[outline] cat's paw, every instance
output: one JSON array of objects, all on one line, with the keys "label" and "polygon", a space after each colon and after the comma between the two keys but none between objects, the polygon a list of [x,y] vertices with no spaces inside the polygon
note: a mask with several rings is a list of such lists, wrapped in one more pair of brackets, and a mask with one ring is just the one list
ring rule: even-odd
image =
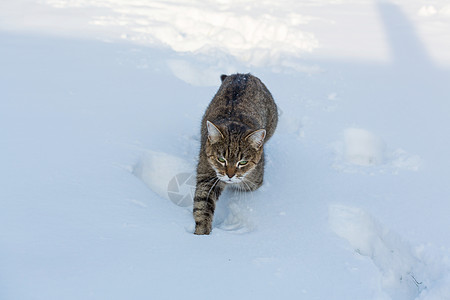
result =
[{"label": "cat's paw", "polygon": [[195,229],[195,230],[194,234],[199,235],[209,235],[212,229],[211,226],[203,225],[197,225]]}]

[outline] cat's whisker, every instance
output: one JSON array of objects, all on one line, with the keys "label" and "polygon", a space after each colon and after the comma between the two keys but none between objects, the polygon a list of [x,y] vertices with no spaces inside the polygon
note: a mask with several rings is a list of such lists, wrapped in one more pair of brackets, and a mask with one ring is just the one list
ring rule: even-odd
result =
[{"label": "cat's whisker", "polygon": [[242,181],[246,186],[248,189],[248,191],[252,191],[251,186],[253,186],[252,182],[248,180],[244,180],[246,181]]},{"label": "cat's whisker", "polygon": [[210,183],[217,179],[217,178],[214,177],[212,178],[211,179],[206,182],[209,183]]},{"label": "cat's whisker", "polygon": [[239,199],[241,196],[240,191],[238,187],[237,187],[233,190],[235,190],[235,192],[237,195],[236,199]]},{"label": "cat's whisker", "polygon": [[[248,184],[248,183],[252,183],[249,181],[250,182],[243,181],[244,183],[248,188],[249,189],[248,192],[251,192],[252,190]],[[254,196],[253,193],[251,193],[252,201]]]},{"label": "cat's whisker", "polygon": [[217,184],[218,183],[220,179],[218,177],[210,189],[207,196],[207,199],[209,199],[209,196],[211,192]]},{"label": "cat's whisker", "polygon": [[240,200],[242,199],[242,194],[245,202],[246,201],[246,197],[247,197],[245,193],[244,192],[243,188],[240,186],[239,187],[241,195]]}]

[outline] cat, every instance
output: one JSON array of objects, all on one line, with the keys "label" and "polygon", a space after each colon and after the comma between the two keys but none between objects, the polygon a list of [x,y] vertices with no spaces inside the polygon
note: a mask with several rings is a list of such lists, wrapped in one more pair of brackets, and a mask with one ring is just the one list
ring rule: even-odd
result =
[{"label": "cat", "polygon": [[193,215],[195,222],[195,235],[208,235],[211,231],[216,201],[226,186],[229,186],[248,191],[254,191],[262,185],[264,172],[264,159],[263,146],[274,133],[278,120],[277,107],[270,92],[258,78],[250,74],[221,75],[222,84],[206,110],[201,122],[201,144],[197,169],[196,186],[194,197]]}]

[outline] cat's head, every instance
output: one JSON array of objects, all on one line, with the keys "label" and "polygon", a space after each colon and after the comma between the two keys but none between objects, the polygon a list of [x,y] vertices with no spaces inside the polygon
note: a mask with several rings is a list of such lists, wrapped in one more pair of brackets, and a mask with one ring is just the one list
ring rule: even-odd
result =
[{"label": "cat's head", "polygon": [[263,145],[266,134],[266,129],[252,130],[248,130],[243,126],[236,123],[229,124],[220,128],[207,120],[207,131],[208,137],[205,148],[208,161],[211,166],[215,171],[219,179],[226,183],[240,183],[256,166],[261,159],[263,151]]}]

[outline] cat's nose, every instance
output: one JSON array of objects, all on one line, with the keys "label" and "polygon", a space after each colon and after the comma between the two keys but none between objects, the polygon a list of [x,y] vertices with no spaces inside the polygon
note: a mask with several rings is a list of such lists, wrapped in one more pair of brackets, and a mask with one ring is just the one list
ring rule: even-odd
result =
[{"label": "cat's nose", "polygon": [[227,175],[230,179],[234,176],[236,171],[235,168],[227,168],[226,175],[227,173]]}]

